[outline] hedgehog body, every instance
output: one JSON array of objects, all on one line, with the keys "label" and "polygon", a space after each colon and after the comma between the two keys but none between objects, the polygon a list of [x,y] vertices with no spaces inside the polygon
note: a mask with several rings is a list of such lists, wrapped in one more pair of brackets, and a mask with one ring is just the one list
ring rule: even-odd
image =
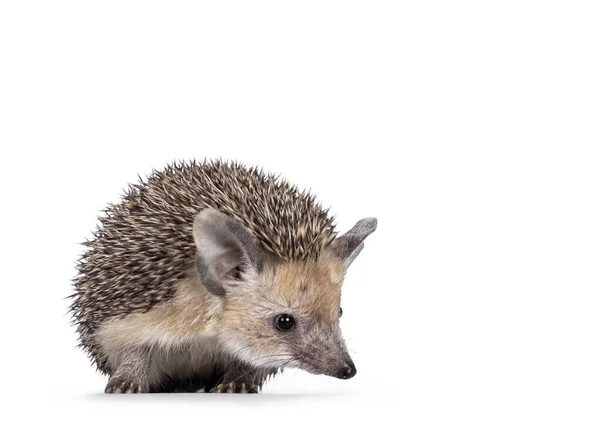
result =
[{"label": "hedgehog body", "polygon": [[[280,342],[285,335],[288,341],[292,333],[273,332],[270,343],[261,327],[273,326],[273,317],[264,322],[264,315],[297,309],[299,315],[328,316],[333,308],[339,308],[339,287],[347,266],[360,250],[365,237],[375,229],[374,219],[363,220],[347,234],[337,238],[332,217],[315,201],[315,197],[270,174],[234,163],[217,161],[173,164],[128,188],[121,202],[108,207],[78,264],[71,309],[81,344],[101,371],[112,376],[106,391],[114,392],[245,389],[257,391],[266,376],[283,366],[300,366],[314,372],[324,371],[306,357],[304,363],[291,349],[289,342]],[[337,332],[329,344],[345,362],[350,360]],[[250,387],[240,388],[236,382],[222,383],[241,371],[242,366],[253,376],[241,376]],[[307,319],[304,346],[315,345],[308,335],[323,327]],[[287,285],[291,298],[279,299],[280,293],[265,294],[278,283],[280,290]],[[275,352],[288,354],[285,362],[276,361]],[[252,362],[259,357],[270,359],[268,364]],[[185,358],[193,353],[196,359]]]}]

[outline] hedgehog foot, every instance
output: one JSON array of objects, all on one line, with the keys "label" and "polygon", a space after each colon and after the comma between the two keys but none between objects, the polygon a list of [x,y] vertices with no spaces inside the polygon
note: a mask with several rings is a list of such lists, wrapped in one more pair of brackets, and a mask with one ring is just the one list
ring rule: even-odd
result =
[{"label": "hedgehog foot", "polygon": [[112,374],[108,382],[105,392],[109,394],[145,393],[149,393],[148,376],[148,372],[150,364],[151,354],[147,349],[143,347],[130,349],[124,353],[117,369]]},{"label": "hedgehog foot", "polygon": [[111,378],[106,386],[105,393],[110,394],[129,394],[144,393],[148,393],[149,391],[148,387],[140,383],[127,378],[125,377],[117,376]]},{"label": "hedgehog foot", "polygon": [[259,388],[255,385],[243,383],[238,383],[233,382],[229,383],[222,383],[217,385],[209,391],[212,393],[258,393]]}]

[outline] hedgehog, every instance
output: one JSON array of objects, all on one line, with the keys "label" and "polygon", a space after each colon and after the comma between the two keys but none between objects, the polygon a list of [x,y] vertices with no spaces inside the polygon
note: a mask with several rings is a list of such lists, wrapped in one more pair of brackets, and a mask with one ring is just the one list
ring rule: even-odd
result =
[{"label": "hedgehog", "polygon": [[345,344],[339,327],[341,288],[347,269],[363,248],[365,238],[377,228],[376,218],[361,219],[347,234],[337,235],[333,218],[309,192],[300,190],[278,176],[234,162],[218,161],[194,161],[173,163],[128,186],[120,202],[107,206],[91,239],[83,243],[84,251],[78,261],[70,310],[80,344],[98,370],[109,377],[105,393],[197,392],[258,393],[268,379],[288,367],[343,379],[353,378],[357,371]]}]

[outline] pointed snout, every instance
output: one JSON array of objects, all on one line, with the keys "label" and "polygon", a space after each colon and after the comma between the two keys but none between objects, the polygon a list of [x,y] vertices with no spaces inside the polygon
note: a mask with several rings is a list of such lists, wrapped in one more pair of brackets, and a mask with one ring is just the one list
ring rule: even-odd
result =
[{"label": "pointed snout", "polygon": [[334,375],[334,377],[341,379],[349,379],[355,376],[357,372],[357,370],[354,364],[351,360],[347,360],[341,367],[339,367]]}]

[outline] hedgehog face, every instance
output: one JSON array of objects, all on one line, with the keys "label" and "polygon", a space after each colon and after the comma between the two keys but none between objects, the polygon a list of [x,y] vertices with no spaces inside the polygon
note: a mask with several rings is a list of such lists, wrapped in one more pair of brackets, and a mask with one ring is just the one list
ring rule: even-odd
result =
[{"label": "hedgehog face", "polygon": [[347,234],[335,239],[315,260],[295,261],[284,261],[258,249],[250,233],[238,223],[214,210],[208,208],[198,215],[194,224],[194,235],[198,251],[197,268],[201,281],[208,291],[224,299],[220,327],[220,339],[231,355],[250,365],[268,368],[298,367],[316,374],[325,374],[344,379],[353,377],[356,370],[347,350],[339,328],[341,288],[346,269],[362,248],[362,240],[375,229],[374,220],[368,220],[370,227],[361,229],[359,224]]},{"label": "hedgehog face", "polygon": [[298,367],[314,373],[346,378],[352,377],[356,371],[347,350],[339,328],[341,287],[344,271],[340,261],[331,256],[323,256],[315,262],[268,263],[263,266],[263,270],[255,280],[240,281],[235,290],[226,296],[221,322],[223,341],[234,354],[245,362],[260,367],[280,368],[285,367]]}]

